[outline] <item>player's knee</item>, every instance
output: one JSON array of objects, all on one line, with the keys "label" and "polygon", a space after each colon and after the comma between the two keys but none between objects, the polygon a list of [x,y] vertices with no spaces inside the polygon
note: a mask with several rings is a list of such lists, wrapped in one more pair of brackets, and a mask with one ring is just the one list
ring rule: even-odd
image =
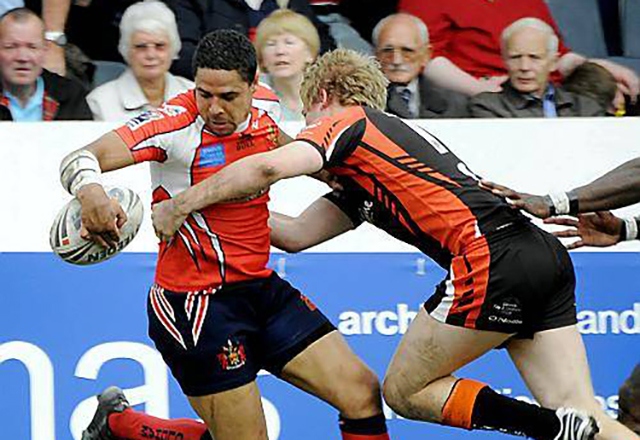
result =
[{"label": "player's knee", "polygon": [[382,389],[382,393],[384,400],[391,409],[396,413],[404,417],[408,417],[408,401],[406,392],[403,392],[403,388],[400,380],[394,375],[391,376],[387,375],[384,379]]},{"label": "player's knee", "polygon": [[349,392],[343,393],[344,397],[339,404],[340,410],[344,416],[355,419],[369,417],[373,415],[379,414],[382,408],[380,385],[379,380],[375,373],[365,366],[362,366],[349,377]]}]

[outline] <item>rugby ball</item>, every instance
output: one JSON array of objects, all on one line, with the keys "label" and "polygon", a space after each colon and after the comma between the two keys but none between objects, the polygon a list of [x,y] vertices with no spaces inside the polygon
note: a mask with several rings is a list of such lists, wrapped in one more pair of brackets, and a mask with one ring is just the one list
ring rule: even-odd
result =
[{"label": "rugby ball", "polygon": [[120,230],[120,239],[115,246],[108,248],[88,240],[83,239],[80,235],[81,229],[81,204],[76,198],[71,199],[57,214],[50,231],[50,244],[54,253],[68,263],[79,265],[90,265],[104,261],[114,256],[127,246],[133,240],[139,229],[143,219],[144,212],[143,205],[138,195],[131,189],[115,187],[106,187],[105,190],[108,196],[117,200],[127,215],[127,220]]}]

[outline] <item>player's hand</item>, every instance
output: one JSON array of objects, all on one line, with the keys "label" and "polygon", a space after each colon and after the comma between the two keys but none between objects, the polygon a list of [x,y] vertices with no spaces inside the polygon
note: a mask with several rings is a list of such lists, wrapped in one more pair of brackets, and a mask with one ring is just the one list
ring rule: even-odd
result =
[{"label": "player's hand", "polygon": [[549,217],[551,213],[550,209],[551,203],[548,197],[518,192],[507,187],[486,180],[482,180],[479,184],[482,188],[492,192],[494,194],[506,199],[509,204],[514,207],[525,211],[539,218],[543,219]]},{"label": "player's hand", "polygon": [[51,42],[47,42],[47,50],[44,62],[44,67],[48,70],[52,72],[56,73],[62,76],[66,76],[66,70],[65,53],[64,48],[59,46],[56,44]]},{"label": "player's hand", "polygon": [[109,198],[102,187],[97,184],[90,184],[82,187],[78,192],[76,196],[81,204],[82,210],[81,219],[82,223],[81,234],[82,238],[93,241],[107,248],[115,246],[119,240],[120,228],[127,222],[127,216],[117,200]]},{"label": "player's hand", "polygon": [[567,245],[567,249],[574,249],[584,246],[605,247],[614,245],[621,241],[622,220],[611,213],[607,211],[587,214],[580,214],[577,218],[571,217],[552,217],[545,220],[545,224],[553,224],[570,227],[570,229],[554,232],[554,236],[568,238],[579,237],[579,240]]},{"label": "player's hand", "polygon": [[338,180],[337,176],[323,169],[309,176],[325,183],[333,190],[343,190],[343,186]]},{"label": "player's hand", "polygon": [[188,215],[182,213],[178,210],[175,202],[172,198],[155,204],[152,207],[152,220],[156,236],[162,241],[168,242],[174,235],[185,221]]}]

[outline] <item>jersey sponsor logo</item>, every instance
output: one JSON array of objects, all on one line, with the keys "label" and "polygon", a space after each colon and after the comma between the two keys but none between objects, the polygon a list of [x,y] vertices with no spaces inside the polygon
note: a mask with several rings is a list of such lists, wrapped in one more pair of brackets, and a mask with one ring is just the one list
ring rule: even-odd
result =
[{"label": "jersey sponsor logo", "polygon": [[226,346],[222,346],[222,351],[217,356],[223,370],[234,370],[240,368],[246,364],[246,357],[244,345],[238,342],[234,342],[228,339]]},{"label": "jersey sponsor logo", "polygon": [[146,111],[135,117],[129,120],[126,125],[130,130],[134,131],[151,122],[158,120],[163,119],[163,114],[158,111]]},{"label": "jersey sponsor logo", "polygon": [[226,163],[226,155],[223,143],[218,143],[211,145],[203,146],[200,151],[199,166],[204,168],[218,166],[222,165]]},{"label": "jersey sponsor logo", "polygon": [[252,136],[248,134],[242,134],[238,140],[237,143],[236,148],[239,152],[240,151],[253,148],[255,146],[254,141]]},{"label": "jersey sponsor logo", "polygon": [[165,104],[159,108],[158,111],[170,117],[178,116],[179,115],[187,112],[187,109],[181,106],[168,104]]}]

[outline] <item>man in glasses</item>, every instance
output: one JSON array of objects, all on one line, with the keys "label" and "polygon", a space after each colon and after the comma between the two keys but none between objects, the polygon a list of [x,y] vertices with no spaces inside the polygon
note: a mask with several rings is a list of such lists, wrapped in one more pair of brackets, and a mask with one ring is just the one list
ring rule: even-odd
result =
[{"label": "man in glasses", "polygon": [[381,65],[382,71],[390,82],[388,90],[387,111],[405,119],[428,118],[451,118],[468,116],[466,98],[461,94],[436,87],[423,77],[422,73],[430,59],[429,33],[426,25],[417,17],[403,13],[388,16],[379,22],[374,29],[372,36],[376,51],[376,55]]}]

